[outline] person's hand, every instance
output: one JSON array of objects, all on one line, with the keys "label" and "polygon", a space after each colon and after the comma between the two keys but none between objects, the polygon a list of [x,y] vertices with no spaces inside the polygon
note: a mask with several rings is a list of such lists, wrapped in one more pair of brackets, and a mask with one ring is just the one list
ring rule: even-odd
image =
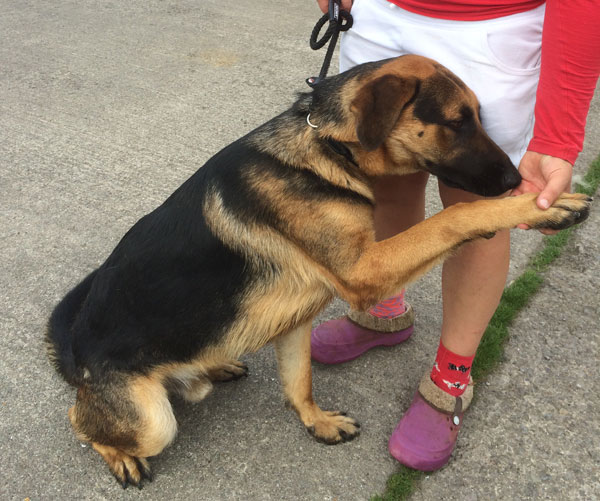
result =
[{"label": "person's hand", "polygon": [[[551,206],[562,192],[571,192],[572,171],[573,167],[569,162],[560,158],[542,154],[531,151],[527,151],[521,161],[518,169],[522,177],[522,181],[520,185],[512,191],[512,195],[517,195],[534,192],[539,194],[536,200],[538,207],[545,210]],[[557,233],[555,230],[539,230],[546,235]],[[523,229],[530,229],[527,225],[521,224],[516,227]]]},{"label": "person's hand", "polygon": [[[328,13],[329,0],[317,0],[319,7],[323,13]],[[353,0],[341,0],[341,9],[350,12],[352,6]]]}]

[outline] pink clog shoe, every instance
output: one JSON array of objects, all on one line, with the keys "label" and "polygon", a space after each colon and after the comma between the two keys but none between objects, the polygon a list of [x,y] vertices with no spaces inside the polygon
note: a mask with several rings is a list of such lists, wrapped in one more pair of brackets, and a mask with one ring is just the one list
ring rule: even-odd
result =
[{"label": "pink clog shoe", "polygon": [[422,380],[410,406],[401,419],[391,436],[389,442],[389,450],[392,456],[405,466],[422,471],[434,471],[445,465],[449,460],[457,440],[458,434],[462,425],[464,411],[468,408],[472,398],[473,390],[472,382],[468,385],[464,394],[459,397],[453,397],[436,386],[431,380],[428,373]]},{"label": "pink clog shoe", "polygon": [[337,364],[355,359],[371,348],[378,346],[392,346],[407,340],[413,334],[414,313],[409,304],[403,314],[387,319],[379,318],[365,312],[350,311],[348,316],[324,322],[312,331],[311,338],[311,354],[313,359],[324,364]]}]

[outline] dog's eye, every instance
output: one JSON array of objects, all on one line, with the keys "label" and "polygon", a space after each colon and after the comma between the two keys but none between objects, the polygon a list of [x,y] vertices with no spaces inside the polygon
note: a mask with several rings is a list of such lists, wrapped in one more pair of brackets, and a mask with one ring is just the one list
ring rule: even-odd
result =
[{"label": "dog's eye", "polygon": [[457,130],[461,128],[463,126],[464,122],[463,118],[459,120],[455,120],[448,122],[448,126],[452,128]]}]

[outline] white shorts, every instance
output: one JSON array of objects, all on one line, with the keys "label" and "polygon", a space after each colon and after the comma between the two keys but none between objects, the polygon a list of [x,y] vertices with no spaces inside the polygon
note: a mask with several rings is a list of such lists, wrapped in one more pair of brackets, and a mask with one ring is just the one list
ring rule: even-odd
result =
[{"label": "white shorts", "polygon": [[484,21],[454,21],[426,17],[406,11],[385,0],[355,0],[351,11],[354,21],[353,26],[342,38],[340,54],[340,70],[344,71],[358,64],[408,54],[422,55],[438,61],[459,76],[476,94],[481,104],[483,125],[489,135],[509,156],[514,164],[518,165],[532,136],[534,117],[535,96],[539,77],[542,31],[545,5],[526,12]]}]

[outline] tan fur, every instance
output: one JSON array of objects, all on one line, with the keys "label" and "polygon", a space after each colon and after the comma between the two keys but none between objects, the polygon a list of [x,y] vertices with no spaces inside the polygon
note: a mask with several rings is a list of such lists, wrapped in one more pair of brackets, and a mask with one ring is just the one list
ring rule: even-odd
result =
[{"label": "tan fur", "polygon": [[115,447],[103,445],[97,442],[92,442],[91,445],[103,458],[105,460],[114,476],[122,483],[126,482],[129,475],[132,481],[139,484],[142,479],[142,475],[138,469],[135,458],[116,448]]},{"label": "tan fur", "polygon": [[[340,169],[338,164],[322,156],[313,140],[315,130],[302,124],[302,128],[293,127],[280,131],[275,135],[259,131],[251,141],[259,150],[273,154],[281,161],[297,168],[309,168],[333,184],[342,187],[351,189],[372,200],[374,195],[365,179],[358,179],[348,174],[344,169]],[[327,134],[328,127],[319,128],[318,134]],[[258,177],[253,182],[259,182]],[[337,132],[333,137],[338,136]]]},{"label": "tan fur", "polygon": [[322,411],[312,398],[312,383],[310,349],[310,339],[311,323],[306,323],[275,339],[276,352],[279,365],[279,371],[285,394],[292,406],[296,411],[302,422],[318,440],[331,444],[341,442],[344,438],[355,436],[358,432],[359,424],[353,419],[348,417],[337,411]]},{"label": "tan fur", "polygon": [[133,456],[147,457],[156,455],[174,439],[177,431],[177,426],[167,394],[166,390],[161,380],[155,377],[140,376],[134,379],[130,385],[131,398],[136,404],[140,417],[141,423],[139,434],[139,444],[136,450],[131,452]]},{"label": "tan fur", "polygon": [[334,287],[324,278],[321,267],[312,262],[302,250],[269,228],[250,228],[236,220],[235,216],[227,212],[218,196],[214,195],[205,205],[204,214],[211,228],[229,245],[244,252],[254,260],[261,258],[277,264],[282,272],[277,277],[261,282],[250,288],[242,301],[242,308],[245,313],[233,326],[220,344],[229,358],[235,359],[246,353],[256,351],[270,341],[274,337],[288,330],[298,323],[314,317],[333,297]]},{"label": "tan fur", "polygon": [[247,367],[242,363],[236,360],[230,360],[225,362],[220,366],[212,368],[208,371],[208,378],[212,381],[229,381],[229,380],[247,375]]}]

